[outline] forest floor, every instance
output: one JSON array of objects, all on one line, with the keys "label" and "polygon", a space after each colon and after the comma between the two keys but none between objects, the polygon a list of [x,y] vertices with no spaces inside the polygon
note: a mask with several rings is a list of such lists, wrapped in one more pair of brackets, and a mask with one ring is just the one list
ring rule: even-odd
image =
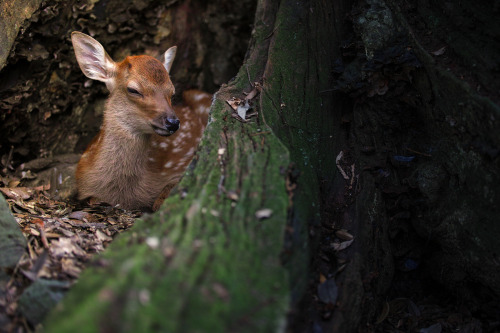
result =
[{"label": "forest floor", "polygon": [[0,187],[21,230],[27,240],[27,252],[20,260],[17,266],[8,272],[9,280],[1,282],[0,307],[0,332],[31,332],[71,285],[75,283],[83,270],[94,255],[103,251],[116,235],[130,228],[134,223],[135,219],[142,214],[138,211],[128,211],[105,205],[85,205],[71,200],[53,199],[50,194],[50,186],[41,186],[36,188],[18,187]]},{"label": "forest floor", "polygon": [[[75,201],[52,199],[49,186],[33,188],[19,187],[19,182],[3,177],[4,186],[0,190],[6,198],[11,210],[27,240],[29,250],[16,267],[9,272],[10,278],[1,286],[4,291],[0,296],[0,332],[32,332],[37,326],[32,324],[38,322],[55,303],[40,307],[32,298],[37,296],[30,287],[47,290],[51,299],[60,299],[64,293],[77,279],[94,254],[101,253],[116,235],[129,229],[141,212],[132,212],[105,205],[83,205]],[[500,330],[499,303],[472,303],[451,295],[433,281],[422,265],[396,264],[396,271],[392,284],[380,309],[376,309],[378,316],[359,330],[364,333],[383,332],[419,332],[423,333],[460,332],[464,333],[495,332]],[[355,237],[346,230],[333,228],[326,222],[314,230],[319,243],[311,258],[310,285],[297,313],[291,316],[289,332],[298,333],[311,332],[315,333],[330,332],[334,324],[332,318],[338,304],[329,303],[330,290],[324,288],[349,260],[341,252],[348,248]],[[327,205],[323,214],[325,221],[330,221],[336,207]]]}]

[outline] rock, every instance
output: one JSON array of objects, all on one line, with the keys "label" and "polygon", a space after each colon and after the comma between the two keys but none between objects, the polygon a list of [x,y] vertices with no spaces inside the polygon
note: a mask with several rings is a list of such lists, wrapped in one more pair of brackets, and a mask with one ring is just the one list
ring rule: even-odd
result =
[{"label": "rock", "polygon": [[18,0],[16,1],[2,1],[0,4],[0,70],[4,67],[12,46],[24,21],[29,18],[39,7],[42,1],[40,0]]},{"label": "rock", "polygon": [[19,310],[27,319],[31,324],[36,325],[42,321],[48,313],[62,298],[66,290],[69,286],[69,282],[63,282],[54,280],[38,279],[24,291],[19,300]]},{"label": "rock", "polygon": [[25,251],[26,244],[26,240],[21,232],[18,224],[11,213],[8,205],[3,196],[0,195],[0,267],[3,268],[11,267],[15,266]]}]

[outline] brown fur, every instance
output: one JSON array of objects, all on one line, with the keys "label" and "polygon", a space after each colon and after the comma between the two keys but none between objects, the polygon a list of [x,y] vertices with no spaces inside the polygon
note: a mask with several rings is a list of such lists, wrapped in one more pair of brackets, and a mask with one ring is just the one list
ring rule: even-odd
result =
[{"label": "brown fur", "polygon": [[[99,68],[87,75],[105,82],[111,92],[106,104],[102,128],[83,154],[77,166],[76,176],[79,200],[89,198],[130,209],[157,209],[163,200],[177,183],[192,159],[207,122],[211,99],[209,94],[196,90],[185,91],[183,95],[184,104],[172,108],[171,99],[174,89],[165,65],[154,58],[147,56],[134,56],[108,67],[102,75]],[[180,119],[180,128],[173,134],[167,137],[156,134],[150,125],[166,115]],[[127,86],[137,87],[144,97],[137,97],[127,91]],[[75,50],[81,67],[86,58],[78,53],[78,41],[74,40]],[[78,33],[75,38],[83,38],[88,43],[89,36]]]}]

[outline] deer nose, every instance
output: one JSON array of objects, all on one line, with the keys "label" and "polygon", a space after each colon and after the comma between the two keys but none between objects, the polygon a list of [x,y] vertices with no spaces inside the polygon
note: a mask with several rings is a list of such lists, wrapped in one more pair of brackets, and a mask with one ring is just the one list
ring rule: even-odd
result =
[{"label": "deer nose", "polygon": [[180,122],[179,119],[175,118],[165,118],[165,127],[167,130],[172,132],[172,133],[178,130],[180,126]]}]

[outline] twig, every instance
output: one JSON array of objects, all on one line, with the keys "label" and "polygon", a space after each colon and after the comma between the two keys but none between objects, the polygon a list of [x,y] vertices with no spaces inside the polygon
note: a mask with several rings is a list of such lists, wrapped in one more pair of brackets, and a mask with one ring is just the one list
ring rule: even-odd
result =
[{"label": "twig", "polygon": [[332,88],[334,89],[330,89],[319,91],[320,95],[322,93],[330,92],[333,92],[339,89]]},{"label": "twig", "polygon": [[352,188],[354,182],[355,176],[355,164],[352,164],[351,167],[351,179],[349,188]]},{"label": "twig", "polygon": [[251,87],[253,87],[253,86],[250,76],[248,68],[248,65],[245,65],[246,70],[248,79],[249,82]]},{"label": "twig", "polygon": [[409,151],[413,152],[413,153],[428,157],[432,157],[432,155],[420,152],[417,151],[410,148],[405,148]]},{"label": "twig", "polygon": [[340,162],[341,158],[342,160],[343,155],[343,151],[340,151],[340,152],[336,158],[336,165],[342,175],[345,180],[348,180],[349,178],[342,168],[341,169]]},{"label": "twig", "polygon": [[280,26],[281,25],[281,21],[273,30],[269,35],[264,38],[264,40],[266,40],[270,38],[276,31]]}]

